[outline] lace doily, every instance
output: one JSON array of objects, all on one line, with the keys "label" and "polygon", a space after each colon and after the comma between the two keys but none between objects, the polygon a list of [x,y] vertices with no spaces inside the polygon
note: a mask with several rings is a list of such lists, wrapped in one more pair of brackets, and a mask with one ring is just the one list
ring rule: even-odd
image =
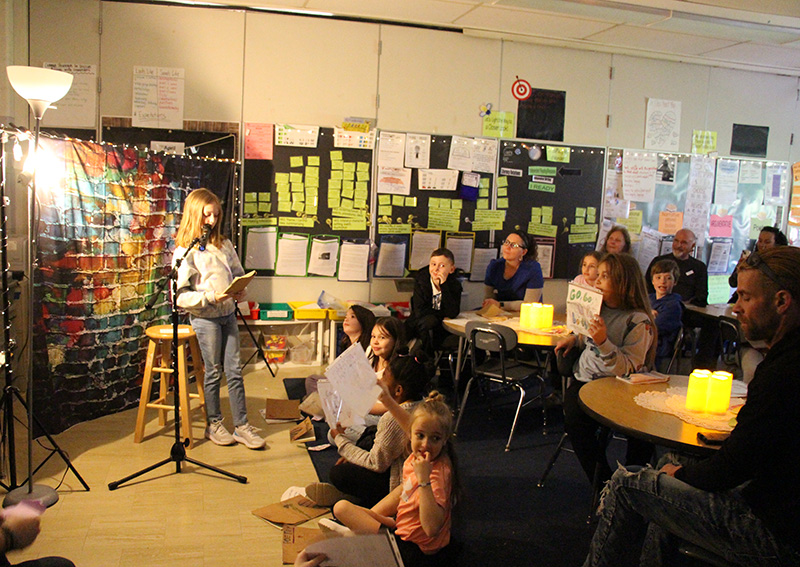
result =
[{"label": "lace doily", "polygon": [[[669,387],[665,392],[657,391],[649,391],[638,394],[634,399],[637,405],[651,410],[674,415],[683,421],[697,426],[724,432],[732,432],[735,414],[729,410],[723,415],[693,412],[687,411],[685,407],[687,387]],[[740,400],[734,398],[735,404],[739,404]]]}]

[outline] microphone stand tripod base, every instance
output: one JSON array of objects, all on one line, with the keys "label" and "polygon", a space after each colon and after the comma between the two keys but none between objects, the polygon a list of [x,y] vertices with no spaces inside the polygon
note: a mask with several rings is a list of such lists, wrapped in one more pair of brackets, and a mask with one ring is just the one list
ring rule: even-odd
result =
[{"label": "microphone stand tripod base", "polygon": [[8,492],[3,501],[4,508],[17,504],[23,501],[35,501],[48,508],[57,502],[59,498],[57,491],[49,486],[34,484],[30,492],[27,486],[25,485]]}]

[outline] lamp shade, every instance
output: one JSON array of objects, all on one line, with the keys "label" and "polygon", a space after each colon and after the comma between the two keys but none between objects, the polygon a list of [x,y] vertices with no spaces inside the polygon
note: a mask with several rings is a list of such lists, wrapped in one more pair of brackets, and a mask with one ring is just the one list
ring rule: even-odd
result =
[{"label": "lamp shade", "polygon": [[67,94],[72,84],[73,76],[68,73],[51,69],[23,66],[9,66],[6,68],[8,78],[11,85],[18,94],[28,102],[36,118],[41,118],[51,103],[59,100]]}]

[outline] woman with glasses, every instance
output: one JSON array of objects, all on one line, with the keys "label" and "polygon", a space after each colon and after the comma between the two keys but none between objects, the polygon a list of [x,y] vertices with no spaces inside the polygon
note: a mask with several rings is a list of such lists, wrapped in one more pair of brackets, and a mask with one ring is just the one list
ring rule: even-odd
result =
[{"label": "woman with glasses", "polygon": [[543,288],[543,277],[541,267],[537,260],[537,250],[535,240],[527,234],[521,231],[515,231],[508,234],[501,247],[501,258],[492,260],[487,267],[485,278],[485,298],[482,306],[497,305],[507,310],[520,311],[522,303],[540,302]]}]

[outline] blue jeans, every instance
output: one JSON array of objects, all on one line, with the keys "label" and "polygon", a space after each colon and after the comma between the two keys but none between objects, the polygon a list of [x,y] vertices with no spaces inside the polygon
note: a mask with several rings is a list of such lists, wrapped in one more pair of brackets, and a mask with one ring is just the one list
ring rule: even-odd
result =
[{"label": "blue jeans", "polygon": [[750,567],[757,566],[800,565],[800,554],[778,541],[754,514],[737,489],[721,492],[703,491],[649,467],[641,469],[619,467],[603,491],[598,512],[599,520],[584,567],[601,566],[617,567],[635,564],[652,567],[672,564],[680,540],[687,540],[724,558],[732,564]]},{"label": "blue jeans", "polygon": [[191,317],[191,325],[197,336],[205,368],[204,388],[207,418],[209,422],[221,419],[220,398],[221,377],[223,369],[227,380],[229,398],[234,426],[247,424],[246,400],[241,368],[238,325],[235,312],[227,316],[216,318]]}]

